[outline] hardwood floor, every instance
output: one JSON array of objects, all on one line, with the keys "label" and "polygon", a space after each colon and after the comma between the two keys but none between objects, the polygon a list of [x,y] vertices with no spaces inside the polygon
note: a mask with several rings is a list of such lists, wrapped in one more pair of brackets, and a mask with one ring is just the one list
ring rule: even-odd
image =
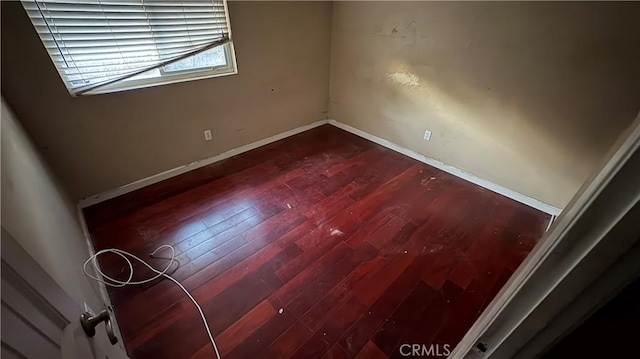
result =
[{"label": "hardwood floor", "polygon": [[[203,308],[223,358],[373,358],[400,357],[399,346],[404,343],[436,344],[454,347],[543,234],[550,216],[331,126],[326,125],[87,208],[84,212],[96,250],[113,247],[135,253],[161,269],[167,262],[147,255],[160,244],[174,245],[179,263],[172,275],[191,292]],[[180,289],[168,279],[140,286],[109,290],[128,354],[133,358],[211,358],[214,354],[196,309]],[[115,256],[102,258],[101,263],[106,273],[125,278],[125,264]],[[136,266],[136,278],[150,276],[150,272]]]}]

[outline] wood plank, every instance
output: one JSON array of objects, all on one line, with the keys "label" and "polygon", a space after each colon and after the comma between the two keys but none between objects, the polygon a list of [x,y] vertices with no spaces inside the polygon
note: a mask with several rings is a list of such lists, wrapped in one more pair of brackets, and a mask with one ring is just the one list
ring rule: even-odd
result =
[{"label": "wood plank", "polygon": [[330,268],[335,264],[348,257],[353,255],[353,250],[341,242],[320,258],[314,266],[309,266],[302,272],[287,282],[279,289],[275,292],[273,296],[278,298],[280,302],[287,304],[297,296],[302,293],[314,283],[314,279],[317,278],[318,274]]},{"label": "wood plank", "polygon": [[390,256],[388,260],[381,266],[367,275],[366,278],[359,282],[353,289],[354,294],[364,303],[369,306],[373,304],[380,296],[403,272],[416,258],[416,256],[412,254],[406,254],[404,255]]},{"label": "wood plank", "polygon": [[[158,268],[165,267],[167,259],[147,257],[159,244],[172,244],[176,250],[176,261],[170,273],[194,295],[203,309],[225,358],[309,358],[400,357],[399,346],[410,342],[455,346],[541,237],[549,216],[332,126],[322,126],[228,159],[184,174],[83,210],[95,249],[115,247],[130,251]],[[165,279],[139,286],[108,289],[129,356],[133,358],[211,358],[214,353],[195,307],[175,284]],[[119,278],[126,275],[127,265],[117,256],[105,256],[99,260],[104,271]],[[151,271],[135,263],[135,279],[151,275]]]},{"label": "wood plank", "polygon": [[299,321],[295,321],[284,333],[270,344],[260,355],[261,358],[288,358],[305,342],[313,335],[312,331]]},{"label": "wood plank", "polygon": [[385,292],[381,294],[365,313],[343,336],[340,340],[341,345],[351,356],[355,356],[375,334],[377,329],[381,327],[403,300],[417,284],[420,278],[424,264],[422,260],[418,259],[413,261],[409,267],[402,273]]},{"label": "wood plank", "polygon": [[349,357],[346,351],[341,347],[339,343],[336,343],[330,348],[322,358],[323,359],[348,359]]},{"label": "wood plank", "polygon": [[[135,348],[133,352],[134,356],[143,358],[148,357],[183,358],[191,356],[209,341],[199,315],[193,305],[190,311],[182,313],[178,320],[159,330],[149,327],[144,330],[154,331],[148,334],[151,338]],[[264,284],[254,278],[248,276],[230,286],[212,300],[206,301],[201,300],[196,296],[206,316],[216,320],[209,320],[209,324],[213,334],[217,335],[238,320],[269,295],[270,289]],[[180,338],[180,345],[176,345],[175,338]],[[243,295],[248,292],[252,292],[251,296]]]},{"label": "wood plank", "polygon": [[374,258],[378,253],[377,249],[370,245],[364,244],[355,251],[352,256],[347,257],[334,264],[331,268],[320,273],[306,289],[286,305],[296,316],[301,317],[331,290],[335,286],[339,283],[357,268],[361,264]]},{"label": "wood plank", "polygon": [[331,346],[337,342],[340,337],[360,316],[366,310],[366,306],[359,301],[355,296],[351,295],[330,311],[327,315],[327,319],[320,329],[316,331],[315,335],[301,346],[299,350],[294,354],[293,358],[300,358],[321,357]]},{"label": "wood plank", "polygon": [[225,355],[228,353],[240,344],[249,336],[272,317],[276,314],[276,311],[266,299],[256,306],[241,318],[235,322],[216,337],[219,343],[218,348],[221,355]]},{"label": "wood plank", "polygon": [[[424,324],[429,322],[421,322],[422,313],[429,308],[433,308],[433,299],[441,297],[437,291],[422,282],[420,282],[417,286],[403,301],[381,328],[377,331],[372,340],[380,350],[388,356],[394,353],[399,340],[404,336],[408,335],[411,330],[415,330],[420,324]],[[432,325],[437,329],[437,322]]]},{"label": "wood plank", "polygon": [[248,358],[257,358],[262,356],[259,354],[266,351],[270,345],[285,333],[287,329],[296,323],[295,317],[289,313],[285,312],[274,316],[245,340],[225,357],[230,359],[237,358],[241,359]]},{"label": "wood plank", "polygon": [[388,357],[371,341],[369,341],[355,358],[358,359],[385,359]]}]

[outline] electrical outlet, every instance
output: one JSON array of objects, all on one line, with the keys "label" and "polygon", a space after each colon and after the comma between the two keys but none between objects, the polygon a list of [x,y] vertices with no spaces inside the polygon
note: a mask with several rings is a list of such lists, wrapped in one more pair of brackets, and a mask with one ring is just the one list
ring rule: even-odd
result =
[{"label": "electrical outlet", "polygon": [[428,130],[425,130],[424,137],[423,135],[424,140],[429,141],[430,141],[432,132]]},{"label": "electrical outlet", "polygon": [[205,140],[208,141],[212,140],[212,135],[211,130],[205,130],[204,133]]}]

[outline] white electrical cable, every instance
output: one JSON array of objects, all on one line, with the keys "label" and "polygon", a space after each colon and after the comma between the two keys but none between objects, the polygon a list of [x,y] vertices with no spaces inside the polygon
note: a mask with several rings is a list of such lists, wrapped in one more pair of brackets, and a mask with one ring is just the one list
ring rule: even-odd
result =
[{"label": "white electrical cable", "polygon": [[[205,316],[200,306],[197,302],[184,286],[175,279],[166,273],[175,261],[175,249],[170,245],[161,245],[150,254],[151,257],[160,250],[168,247],[171,251],[171,257],[167,266],[163,271],[159,271],[138,257],[128,252],[119,249],[111,248],[101,250],[91,256],[84,262],[83,267],[85,275],[99,282],[112,287],[123,287],[129,285],[138,285],[147,283],[162,277],[169,279],[182,289],[196,307],[201,317],[210,340],[213,346],[217,359],[220,359],[220,355],[207,321]],[[118,280],[111,277],[102,272],[97,261],[98,256],[106,253],[110,253],[117,254],[127,262],[130,271],[127,281],[122,281]],[[153,277],[137,281],[132,281],[134,271],[132,262],[127,256],[132,257],[146,266],[158,275],[153,276]],[[91,262],[97,275],[93,275],[88,271],[87,266]]]}]

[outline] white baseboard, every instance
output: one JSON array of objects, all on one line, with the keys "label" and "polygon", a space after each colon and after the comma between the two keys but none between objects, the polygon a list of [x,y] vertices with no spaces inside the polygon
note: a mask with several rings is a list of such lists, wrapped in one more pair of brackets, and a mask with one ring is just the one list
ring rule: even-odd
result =
[{"label": "white baseboard", "polygon": [[80,208],[85,208],[93,205],[125,194],[156,183],[164,180],[211,164],[277,141],[328,123],[328,120],[322,120],[287,131],[278,134],[213,156],[208,158],[193,162],[189,164],[174,168],[142,179],[99,194],[81,199],[78,203]]},{"label": "white baseboard", "polygon": [[558,216],[562,210],[556,207],[543,202],[479,177],[452,166],[428,157],[371,134],[329,118],[328,123],[385,147],[429,165],[460,178],[524,204],[554,216]]},{"label": "white baseboard", "polygon": [[319,121],[284,132],[219,154],[214,156],[185,165],[145,178],[99,194],[82,199],[78,204],[81,209],[119,196],[190,171],[231,157],[308,130],[328,123],[390,149],[468,181],[497,193],[554,216],[560,215],[561,209],[476,176],[457,168],[415,152],[391,142],[335,120],[330,119]]}]

